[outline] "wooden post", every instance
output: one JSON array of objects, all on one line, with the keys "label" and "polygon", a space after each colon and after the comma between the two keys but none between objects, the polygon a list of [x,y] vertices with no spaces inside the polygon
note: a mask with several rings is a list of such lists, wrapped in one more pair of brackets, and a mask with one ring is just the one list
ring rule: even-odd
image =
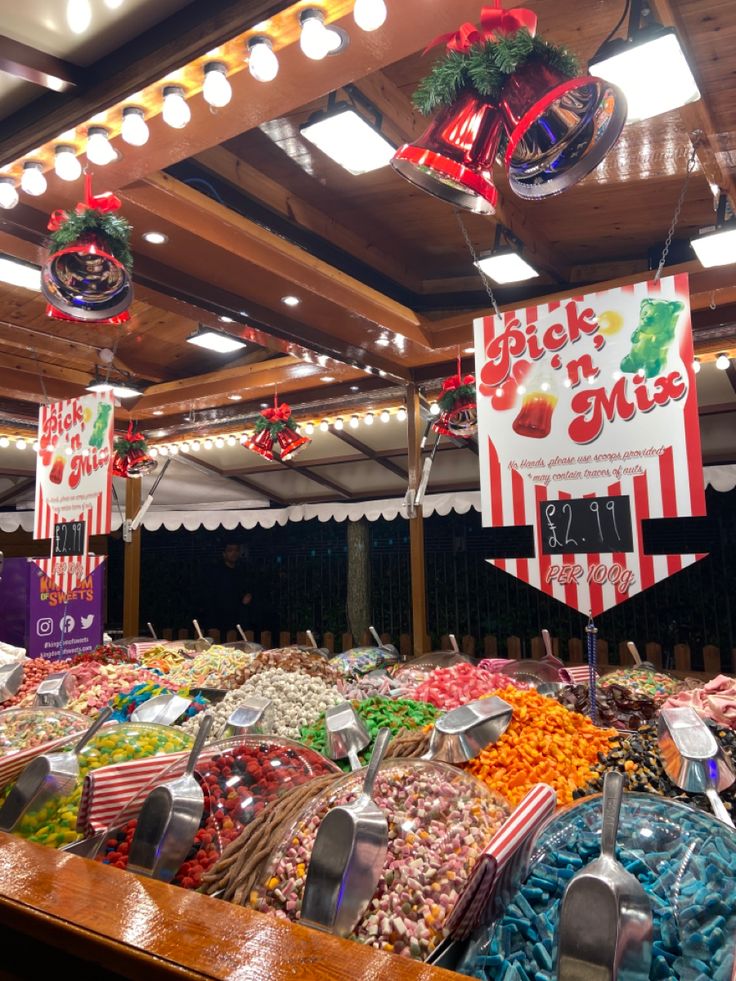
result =
[{"label": "wooden post", "polygon": [[[423,515],[421,505],[415,509],[414,516],[409,519],[410,569],[412,612],[412,650],[415,657],[427,652],[427,620],[426,577]],[[420,485],[422,466],[421,443],[424,426],[421,414],[421,405],[418,391],[415,385],[411,384],[407,386],[409,488],[413,494]]]},{"label": "wooden post", "polygon": [[357,521],[348,521],[346,530],[347,550],[347,594],[346,607],[348,628],[353,635],[360,638],[367,631],[371,621],[371,535],[368,521],[364,518]]},{"label": "wooden post", "polygon": [[[140,576],[141,554],[141,527],[132,534],[132,541],[124,545],[124,586],[123,609],[123,633],[126,638],[139,635],[140,615]],[[132,520],[138,512],[141,502],[141,480],[129,478],[125,482],[125,517]]]}]

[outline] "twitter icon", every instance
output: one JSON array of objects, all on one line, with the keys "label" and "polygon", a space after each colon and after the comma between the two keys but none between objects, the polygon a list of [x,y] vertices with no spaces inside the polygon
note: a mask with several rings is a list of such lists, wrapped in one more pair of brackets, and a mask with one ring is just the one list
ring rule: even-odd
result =
[{"label": "twitter icon", "polygon": [[81,626],[84,630],[88,630],[92,625],[95,619],[94,613],[89,615],[81,617]]}]

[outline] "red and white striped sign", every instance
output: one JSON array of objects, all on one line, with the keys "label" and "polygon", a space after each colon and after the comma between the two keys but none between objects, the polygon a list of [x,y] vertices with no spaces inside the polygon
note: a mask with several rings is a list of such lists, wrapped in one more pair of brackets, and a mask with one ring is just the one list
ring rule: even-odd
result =
[{"label": "red and white striped sign", "polygon": [[[33,560],[34,564],[39,567],[44,576],[47,577],[49,588],[60,591],[67,598],[75,591],[80,584],[84,583],[105,560],[105,556],[90,555],[89,553],[83,556],[53,557]],[[49,592],[49,589],[42,589],[42,592]]]},{"label": "red and white striped sign", "polygon": [[[534,556],[522,558],[492,558],[492,564],[581,612],[597,615],[703,558],[700,554],[652,555],[644,552],[642,519],[704,516],[705,502],[687,276],[683,274],[653,282],[640,283],[475,320],[475,333],[482,509],[484,526],[533,526]],[[575,518],[572,508],[562,509],[567,500],[628,497],[631,527],[623,530],[631,534],[631,550],[593,552],[594,535],[583,550],[580,533],[567,523]],[[554,526],[541,522],[540,504],[560,501]]]}]

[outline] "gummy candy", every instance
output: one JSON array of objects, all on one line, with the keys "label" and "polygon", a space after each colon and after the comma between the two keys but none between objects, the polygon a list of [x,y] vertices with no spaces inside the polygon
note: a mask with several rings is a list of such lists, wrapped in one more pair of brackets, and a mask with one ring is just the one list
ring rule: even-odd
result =
[{"label": "gummy candy", "polygon": [[622,372],[633,374],[640,372],[647,378],[653,378],[660,374],[667,361],[668,350],[674,338],[677,319],[684,306],[683,302],[647,298],[641,301],[640,312],[640,321],[631,337],[631,351],[621,361],[620,368]]},{"label": "gummy candy", "polygon": [[98,406],[98,412],[89,441],[89,445],[98,449],[102,448],[106,430],[108,425],[108,418],[112,408],[111,404],[104,402]]}]

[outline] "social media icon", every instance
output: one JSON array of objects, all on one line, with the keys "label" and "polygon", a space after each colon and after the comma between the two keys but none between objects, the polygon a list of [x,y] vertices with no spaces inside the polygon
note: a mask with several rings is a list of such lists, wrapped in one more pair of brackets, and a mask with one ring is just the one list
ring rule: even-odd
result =
[{"label": "social media icon", "polygon": [[47,636],[53,633],[53,622],[51,618],[42,618],[37,621],[36,627],[38,636]]},{"label": "social media icon", "polygon": [[95,619],[94,613],[89,615],[81,617],[81,627],[87,631],[92,625]]},{"label": "social media icon", "polygon": [[60,629],[63,634],[67,634],[71,633],[74,629],[76,624],[74,617],[70,615],[67,615],[61,619],[60,624]]}]

